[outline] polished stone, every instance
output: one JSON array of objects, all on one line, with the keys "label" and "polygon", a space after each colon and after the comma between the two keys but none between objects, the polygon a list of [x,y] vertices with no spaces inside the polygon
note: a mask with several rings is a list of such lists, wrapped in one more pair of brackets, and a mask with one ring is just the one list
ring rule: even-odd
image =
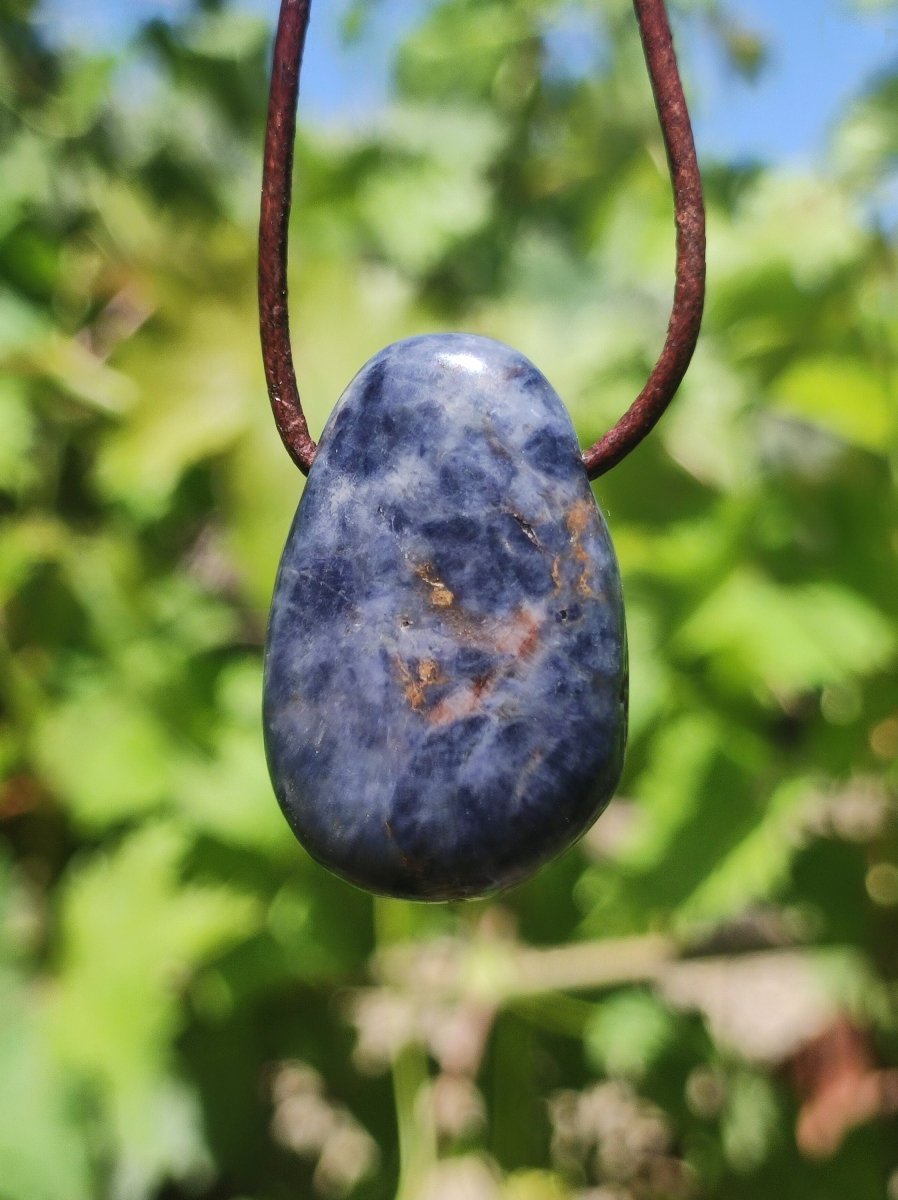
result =
[{"label": "polished stone", "polygon": [[411,338],[380,351],[353,379],[326,426],[282,559],[271,614],[265,665],[265,742],[275,791],[294,832],[313,857],[348,880],[377,892],[426,899],[474,897],[517,882],[579,838],[605,806],[619,778],[626,732],[626,642],[618,569],[604,520],[592,496],[569,416],[545,377],[518,352],[486,338],[457,334]]}]

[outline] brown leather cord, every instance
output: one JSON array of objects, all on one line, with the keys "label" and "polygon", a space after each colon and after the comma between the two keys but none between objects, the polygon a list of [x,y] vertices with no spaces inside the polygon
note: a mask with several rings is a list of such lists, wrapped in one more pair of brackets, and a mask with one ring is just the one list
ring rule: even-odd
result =
[{"label": "brown leather cord", "polygon": [[669,163],[675,206],[676,238],[676,278],[673,307],[664,346],[657,362],[639,396],[613,428],[582,455],[590,480],[608,471],[630,453],[654,427],[675,394],[691,360],[699,334],[705,296],[705,218],[701,180],[692,131],[672,41],[664,0],[633,0]]},{"label": "brown leather cord", "polygon": [[287,276],[288,229],[291,204],[293,155],[300,67],[309,18],[311,0],[282,0],[274,51],[264,157],[259,244],[258,282],[262,352],[269,395],[276,425],[286,449],[304,475],[309,473],[316,449],[303,412],[293,364],[288,311]]},{"label": "brown leather cord", "polygon": [[[668,158],[674,196],[677,258],[673,308],[664,345],[645,387],[626,413],[608,433],[582,454],[590,480],[600,476],[627,456],[654,427],[673,397],[689,365],[699,333],[705,293],[705,219],[699,166],[664,0],[633,0]],[[316,449],[303,412],[292,359],[287,296],[287,250],[299,74],[312,0],[282,0],[275,42],[264,161],[259,246],[259,294],[261,341],[267,384],[276,426],[289,455],[305,475],[309,473]]]}]

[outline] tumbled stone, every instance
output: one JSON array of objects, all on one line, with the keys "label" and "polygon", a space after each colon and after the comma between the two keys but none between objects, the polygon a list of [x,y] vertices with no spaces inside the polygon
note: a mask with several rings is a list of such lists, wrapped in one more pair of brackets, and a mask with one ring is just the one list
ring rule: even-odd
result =
[{"label": "tumbled stone", "polygon": [[434,900],[477,896],[519,881],[580,837],[604,807],[619,779],[626,731],[626,641],[618,570],[606,526],[592,495],[569,416],[549,383],[527,359],[500,343],[471,335],[435,335],[409,339],[380,351],[355,377],[327,422],[282,558],[272,607],[265,664],[265,736],[270,770],[278,799],[297,837],[315,859],[355,884],[386,894]]}]

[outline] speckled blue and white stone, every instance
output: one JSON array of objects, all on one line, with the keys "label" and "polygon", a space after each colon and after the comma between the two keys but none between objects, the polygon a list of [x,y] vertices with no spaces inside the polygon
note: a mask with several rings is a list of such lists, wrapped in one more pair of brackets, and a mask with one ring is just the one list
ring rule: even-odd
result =
[{"label": "speckled blue and white stone", "polygon": [[533,364],[508,346],[474,335],[432,335],[395,343],[370,360],[347,388],[324,431],[280,565],[266,650],[264,715],[267,753],[276,795],[296,835],[314,858],[353,883],[380,893],[436,900],[477,896],[518,882],[581,836],[605,806],[620,776],[626,731],[626,641],[618,568],[605,524],[591,493],[571,422],[556,393]]}]

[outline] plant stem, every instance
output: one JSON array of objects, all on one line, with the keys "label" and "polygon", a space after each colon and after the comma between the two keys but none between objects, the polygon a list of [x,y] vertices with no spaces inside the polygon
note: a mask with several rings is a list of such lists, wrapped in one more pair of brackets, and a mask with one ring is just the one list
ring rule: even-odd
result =
[{"label": "plant stem", "polygon": [[[426,1052],[419,1041],[411,1041],[401,1049],[394,1059],[391,1070],[396,1111],[399,1149],[399,1180],[395,1200],[419,1200],[426,1179],[437,1159],[437,1141],[427,1089],[429,1074]],[[413,934],[410,905],[404,902],[375,897],[374,904],[374,922],[376,942],[379,949],[401,942],[410,941]]]},{"label": "plant stem", "polygon": [[401,1050],[392,1065],[392,1073],[399,1139],[400,1167],[397,1200],[419,1200],[427,1177],[437,1158],[436,1137],[430,1117],[430,1101],[427,1095],[428,1073],[426,1057],[419,1043],[411,1043]]}]

